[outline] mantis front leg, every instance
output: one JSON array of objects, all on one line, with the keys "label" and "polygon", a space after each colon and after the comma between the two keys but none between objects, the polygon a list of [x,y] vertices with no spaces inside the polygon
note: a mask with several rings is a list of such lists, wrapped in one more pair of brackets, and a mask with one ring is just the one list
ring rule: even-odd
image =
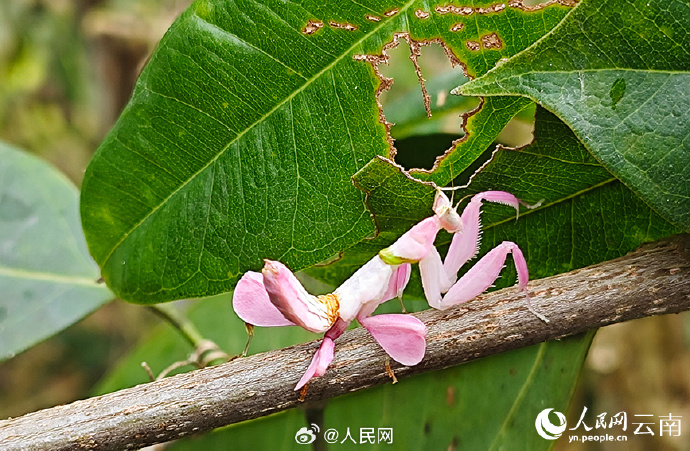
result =
[{"label": "mantis front leg", "polygon": [[[482,201],[502,203],[518,209],[520,204],[526,205],[510,193],[499,191],[487,191],[474,196],[459,219],[442,222],[443,228],[454,234],[444,263],[436,250],[433,246],[419,264],[423,287],[430,306],[442,310],[454,305],[469,301],[491,287],[504,267],[508,254],[512,254],[518,274],[518,285],[527,297],[528,309],[542,320],[548,322],[546,318],[534,310],[530,302],[526,287],[529,279],[529,274],[526,261],[520,248],[514,242],[504,241],[484,256],[462,277],[456,282],[458,270],[477,253],[480,240],[480,217]],[[436,213],[448,216],[449,201],[443,196],[442,200],[437,199],[435,206]],[[536,207],[527,205],[528,209]]]}]

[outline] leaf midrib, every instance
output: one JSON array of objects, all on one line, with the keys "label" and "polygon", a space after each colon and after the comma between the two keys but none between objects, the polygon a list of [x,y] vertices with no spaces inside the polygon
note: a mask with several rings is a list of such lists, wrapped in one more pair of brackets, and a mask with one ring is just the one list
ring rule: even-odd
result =
[{"label": "leaf midrib", "polygon": [[[520,72],[518,74],[499,77],[495,75],[480,78],[468,82],[451,91],[452,94],[460,95],[481,96],[499,96],[521,94],[523,93],[512,90],[509,92],[505,91],[501,92],[475,91],[477,89],[481,89],[494,86],[503,81],[517,79],[531,75],[565,75],[596,73],[605,72],[640,72],[646,74],[681,75],[690,75],[690,72],[681,70],[634,69],[628,68],[612,68],[565,70],[548,70],[540,71],[536,70],[532,71]],[[516,70],[518,68],[510,68]]]},{"label": "leaf midrib", "polygon": [[0,276],[4,276],[12,278],[29,280],[42,281],[60,284],[66,284],[86,286],[97,287],[102,286],[97,281],[92,278],[77,276],[73,276],[65,274],[60,274],[38,271],[27,269],[7,267],[8,266],[0,266]]},{"label": "leaf midrib", "polygon": [[534,381],[534,379],[540,364],[543,360],[546,349],[547,343],[545,342],[540,344],[537,354],[528,374],[523,383],[505,419],[496,435],[494,440],[488,450],[495,450],[499,443],[499,441],[515,414],[519,405],[521,405],[523,400]]},{"label": "leaf midrib", "polygon": [[[590,186],[548,203],[544,204],[539,207],[525,210],[519,213],[519,217],[531,215],[572,199],[608,184],[618,180],[614,177],[610,177]],[[486,224],[482,227],[484,231],[510,221],[514,221],[515,219],[514,215],[510,215],[505,218],[494,223]],[[400,220],[409,219],[405,217],[391,216],[381,216],[387,219],[396,219]],[[603,166],[591,164],[587,166],[598,166],[603,168]]]},{"label": "leaf midrib", "polygon": [[[329,71],[344,58],[369,37],[374,35],[388,23],[394,15],[388,20],[383,20],[374,28],[360,39],[356,41],[346,50],[339,56],[321,70],[308,79],[306,79],[304,84],[280,101],[270,110],[254,122],[241,131],[231,140],[212,158],[208,162],[173,191],[138,222],[126,232],[122,236],[120,240],[115,244],[105,257],[102,266],[106,266],[115,251],[128,237],[131,233],[137,229],[150,217],[186,186],[215,162],[226,152],[229,147],[256,126],[262,123],[276,111],[306,89],[311,83],[317,80],[324,74]],[[416,0],[408,0],[408,2],[401,7],[398,14],[406,11]],[[194,15],[192,16],[198,18],[203,21],[201,17]]]}]

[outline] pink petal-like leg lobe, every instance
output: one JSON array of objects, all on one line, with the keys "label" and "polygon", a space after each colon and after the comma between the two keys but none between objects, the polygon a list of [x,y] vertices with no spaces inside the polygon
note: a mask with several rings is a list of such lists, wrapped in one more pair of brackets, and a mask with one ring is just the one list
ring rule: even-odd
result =
[{"label": "pink petal-like leg lobe", "polygon": [[247,323],[257,326],[267,327],[286,326],[296,325],[284,317],[280,311],[272,304],[263,283],[263,275],[255,272],[249,271],[241,278],[236,287],[233,294],[233,307],[238,316]]},{"label": "pink petal-like leg lobe", "polygon": [[337,298],[330,296],[317,297],[309,294],[296,277],[285,265],[279,262],[266,259],[264,267],[262,271],[265,288],[271,303],[291,322],[312,332],[319,333],[327,331],[334,323],[338,315],[338,309]]},{"label": "pink petal-like leg lobe", "polygon": [[395,297],[401,298],[406,287],[410,279],[412,267],[410,263],[406,263],[401,265],[394,273],[391,279],[391,285],[395,285]]},{"label": "pink petal-like leg lobe", "polygon": [[308,368],[294,389],[298,390],[308,383],[311,378],[322,376],[326,371],[334,356],[334,340],[325,336],[319,348],[316,352]]},{"label": "pink petal-like leg lobe", "polygon": [[423,359],[426,347],[426,326],[419,320],[413,316],[402,314],[383,314],[370,317],[358,317],[358,321],[365,327],[391,358],[408,367],[415,365]]}]

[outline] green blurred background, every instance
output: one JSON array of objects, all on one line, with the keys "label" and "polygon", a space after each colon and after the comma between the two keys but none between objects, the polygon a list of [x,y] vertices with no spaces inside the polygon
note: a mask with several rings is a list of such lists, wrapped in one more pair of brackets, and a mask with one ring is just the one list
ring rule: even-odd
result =
[{"label": "green blurred background", "polygon": [[[128,100],[137,76],[155,45],[175,17],[191,2],[179,0],[4,0],[0,2],[0,139],[49,160],[78,186],[90,158]],[[617,412],[662,415],[672,405],[671,413],[682,416],[690,429],[690,314],[645,319],[600,329],[592,347],[568,419],[578,419],[584,405],[590,413]],[[170,327],[143,307],[115,301],[49,340],[0,365],[0,419],[90,396],[96,386],[118,362],[154,329]],[[457,85],[461,75],[451,69],[440,47],[433,45],[422,49],[422,72],[429,82],[432,104],[450,101],[458,103],[453,113],[429,121],[422,118],[418,127],[392,130],[399,152],[398,161],[407,166],[430,167],[452,140],[462,136],[458,114],[476,107],[476,99],[448,99],[445,93]],[[391,66],[381,68],[384,75],[395,78],[394,88],[382,97],[387,118],[395,123],[395,112],[417,97],[414,107],[423,112],[422,98],[405,42],[391,51]],[[556,450],[597,450],[690,449],[676,440],[638,436],[626,443],[572,444],[559,440]],[[502,143],[514,146],[530,142],[532,125],[529,113],[514,120],[499,138]],[[446,135],[435,144],[435,154],[420,155],[414,151],[424,134]],[[231,355],[241,349],[225,349]]]}]

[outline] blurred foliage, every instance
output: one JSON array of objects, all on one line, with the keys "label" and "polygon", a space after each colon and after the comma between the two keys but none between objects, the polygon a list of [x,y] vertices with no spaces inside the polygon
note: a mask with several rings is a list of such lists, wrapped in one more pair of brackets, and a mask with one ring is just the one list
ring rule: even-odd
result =
[{"label": "blurred foliage", "polygon": [[77,184],[81,181],[84,169],[96,147],[128,99],[139,69],[146,57],[177,14],[188,5],[190,1],[162,0],[135,1],[131,0],[14,0],[0,2],[0,136],[6,141],[43,157],[61,169]]},{"label": "blurred foliage", "polygon": [[0,128],[4,139],[48,159],[67,173],[74,180],[80,180],[80,171],[88,161],[91,147],[99,140],[104,124],[99,124],[98,88],[94,70],[89,65],[86,43],[79,26],[80,14],[78,2],[44,2],[24,0],[0,3],[0,87]]},{"label": "blurred foliage", "polygon": [[[13,144],[49,161],[79,185],[85,168],[94,150],[128,99],[139,71],[150,52],[177,14],[189,4],[189,0],[109,0],[13,0],[0,2],[0,140]],[[155,321],[154,316],[126,303],[116,302],[102,308],[85,320],[55,337],[0,365],[0,418],[15,416],[88,396],[94,384],[139,338]]]},{"label": "blurred foliage", "polygon": [[[690,353],[687,346],[690,336],[684,328],[690,323],[690,314],[686,313],[651,317],[614,325],[599,329],[588,355],[575,397],[566,416],[574,421],[580,417],[584,406],[588,407],[587,424],[593,426],[595,415],[607,412],[609,416],[622,411],[627,412],[629,441],[625,442],[587,443],[569,443],[565,440],[556,441],[555,451],[643,451],[650,450],[665,451],[678,450],[687,451],[690,447],[685,428],[690,415]],[[630,423],[636,421],[634,415],[652,414],[656,417],[670,413],[682,417],[684,429],[680,437],[637,435],[629,434],[637,428]]]}]

